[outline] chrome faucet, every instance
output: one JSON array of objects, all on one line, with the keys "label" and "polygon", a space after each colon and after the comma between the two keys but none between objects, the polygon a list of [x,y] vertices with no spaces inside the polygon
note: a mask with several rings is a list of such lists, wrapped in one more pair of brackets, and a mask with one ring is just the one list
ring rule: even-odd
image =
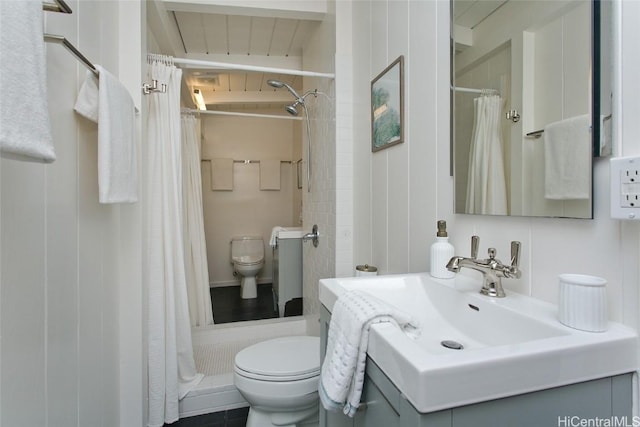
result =
[{"label": "chrome faucet", "polygon": [[492,297],[506,297],[500,278],[521,278],[521,271],[518,266],[520,254],[520,242],[516,241],[511,241],[511,266],[503,265],[501,261],[496,258],[496,248],[488,248],[489,259],[477,259],[479,240],[479,236],[472,236],[471,241],[471,258],[467,258],[459,256],[455,256],[450,259],[446,266],[448,270],[457,273],[463,268],[468,268],[479,271],[483,274],[483,284],[480,293]]},{"label": "chrome faucet", "polygon": [[305,242],[311,240],[313,244],[314,247],[318,247],[319,241],[319,236],[318,227],[315,223],[312,228],[312,232],[310,233],[306,233],[306,234],[302,236],[302,241]]}]

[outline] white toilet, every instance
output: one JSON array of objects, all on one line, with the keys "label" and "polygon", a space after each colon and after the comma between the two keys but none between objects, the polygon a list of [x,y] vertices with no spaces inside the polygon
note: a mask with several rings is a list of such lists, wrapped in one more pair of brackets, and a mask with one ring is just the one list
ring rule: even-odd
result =
[{"label": "white toilet", "polygon": [[234,271],[238,273],[241,277],[241,297],[245,299],[257,298],[257,286],[256,277],[258,273],[264,265],[264,243],[262,237],[250,236],[240,236],[238,237],[233,237],[231,243],[231,261],[234,266]]},{"label": "white toilet", "polygon": [[234,379],[236,387],[251,406],[246,427],[269,427],[273,426],[288,427],[319,427],[319,405],[318,384],[320,372],[320,337],[300,336],[293,336],[273,339],[256,344],[242,350],[235,356]]}]

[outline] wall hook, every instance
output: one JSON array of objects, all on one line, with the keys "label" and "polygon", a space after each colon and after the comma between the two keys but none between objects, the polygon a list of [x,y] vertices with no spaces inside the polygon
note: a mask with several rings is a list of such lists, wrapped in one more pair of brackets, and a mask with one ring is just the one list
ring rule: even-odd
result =
[{"label": "wall hook", "polygon": [[517,123],[520,119],[520,115],[518,111],[516,110],[510,110],[506,112],[506,118],[507,120],[511,120],[512,122]]}]

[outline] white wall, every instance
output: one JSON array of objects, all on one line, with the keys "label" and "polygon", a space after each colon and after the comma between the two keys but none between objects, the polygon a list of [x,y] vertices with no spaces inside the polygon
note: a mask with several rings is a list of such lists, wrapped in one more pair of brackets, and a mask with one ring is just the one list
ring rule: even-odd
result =
[{"label": "white wall", "polygon": [[[354,258],[357,264],[367,262],[378,267],[381,273],[427,271],[428,251],[438,218],[437,212],[439,195],[451,191],[451,183],[444,184],[435,180],[439,171],[449,172],[448,124],[448,46],[438,46],[436,29],[445,24],[448,32],[448,12],[445,17],[441,10],[449,5],[445,2],[373,1],[369,2],[354,2],[353,16],[354,38],[353,61],[354,102],[353,107],[354,199]],[[370,151],[370,81],[400,55],[405,55],[405,143],[374,153]],[[444,106],[436,101],[441,98],[447,102]]]},{"label": "white wall", "polygon": [[[76,96],[87,69],[61,46],[47,45],[48,99],[57,159],[53,164],[45,165],[0,159],[0,337],[0,426],[139,426],[143,424],[142,295],[140,276],[140,204],[117,206],[99,205],[97,194],[97,126],[79,117],[72,111]],[[71,1],[72,15],[46,13],[45,32],[63,35],[96,64],[101,64],[123,80],[140,107],[140,30],[142,3],[90,2]],[[124,30],[137,32],[122,37]]]},{"label": "white wall", "polygon": [[[640,72],[640,56],[634,45],[640,37],[640,28],[635,17],[640,16],[640,3],[630,0],[614,1],[614,22],[619,23],[614,28],[614,64],[613,141],[614,156],[640,156],[640,122],[637,118],[640,113],[640,90],[637,85],[637,77]],[[622,312],[620,316],[624,322],[640,330],[639,288],[640,282],[640,226],[639,222],[611,221],[615,224],[611,234],[616,243],[613,263],[618,269],[619,275],[617,280],[622,282]],[[607,204],[608,191],[603,190],[602,203]],[[604,178],[601,185],[606,185],[606,178]]]},{"label": "white wall", "polygon": [[[233,236],[262,236],[265,247],[265,265],[259,274],[259,281],[270,283],[272,278],[272,252],[269,242],[273,226],[298,226],[299,213],[294,215],[295,210],[301,206],[297,203],[301,190],[297,189],[295,164],[281,163],[281,186],[279,190],[260,191],[260,164],[234,163],[234,187],[232,191],[211,191],[211,162],[204,160],[201,164],[205,231],[210,282],[213,286],[239,284],[239,280],[233,277],[233,267],[230,261],[230,241]],[[295,132],[298,128],[293,120],[230,116],[207,116],[202,118],[202,158],[229,158],[237,160],[263,160],[272,159],[295,161],[300,157],[300,134]]]},{"label": "white wall", "polygon": [[[354,222],[354,253],[357,260],[368,260],[384,273],[429,271],[428,248],[433,241],[438,218],[447,220],[457,255],[469,255],[470,235],[480,235],[482,253],[489,245],[497,248],[499,258],[508,259],[510,240],[520,240],[523,245],[521,266],[524,274],[520,280],[504,280],[505,288],[553,302],[557,300],[557,275],[564,272],[595,274],[607,278],[611,318],[638,327],[638,281],[640,226],[609,219],[608,159],[597,159],[594,166],[595,220],[583,220],[452,215],[453,181],[449,173],[449,3],[444,1],[416,2],[400,1],[353,2],[354,53],[353,57],[354,81]],[[361,101],[369,99],[369,81],[400,54],[405,54],[406,124],[407,139],[404,143],[376,153],[367,153],[370,135],[368,117],[362,110]],[[621,26],[622,70],[617,94],[622,105],[618,107],[618,154],[640,154],[640,124],[635,118],[640,112],[640,94],[633,77],[640,69],[640,56],[631,46],[640,33],[631,16],[638,16],[640,4],[624,0]]]}]

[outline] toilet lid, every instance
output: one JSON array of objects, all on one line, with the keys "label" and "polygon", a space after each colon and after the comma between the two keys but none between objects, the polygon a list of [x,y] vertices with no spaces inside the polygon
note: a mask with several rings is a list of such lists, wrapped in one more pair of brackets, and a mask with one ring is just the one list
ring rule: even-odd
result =
[{"label": "toilet lid", "polygon": [[236,371],[247,377],[275,381],[287,381],[304,379],[319,375],[320,367],[320,337],[298,336],[273,339],[256,344],[246,348],[237,353],[235,360]]}]

